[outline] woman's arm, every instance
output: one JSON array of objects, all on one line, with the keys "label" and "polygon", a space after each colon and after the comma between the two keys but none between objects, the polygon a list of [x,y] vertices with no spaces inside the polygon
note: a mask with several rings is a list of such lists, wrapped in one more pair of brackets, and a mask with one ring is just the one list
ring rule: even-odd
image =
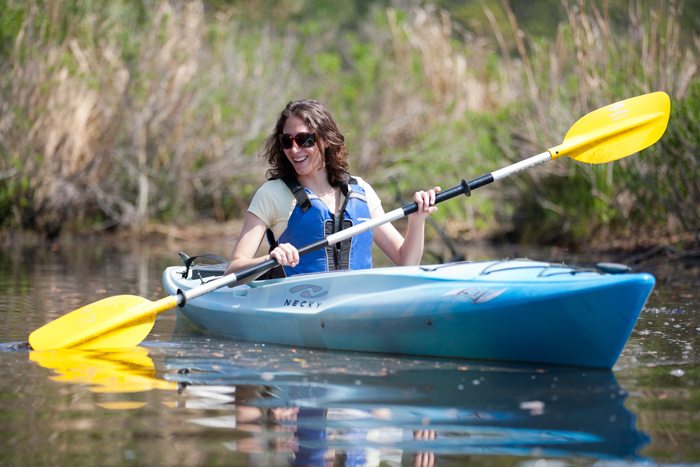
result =
[{"label": "woman's arm", "polygon": [[[390,222],[374,228],[374,241],[393,263],[397,265],[418,265],[422,257],[424,245],[424,231],[426,217],[436,211],[435,200],[435,195],[441,191],[440,187],[436,187],[430,190],[415,192],[414,199],[418,207],[417,212],[408,216],[408,224],[404,238]],[[383,215],[383,210],[380,205],[372,213],[373,218]]]},{"label": "woman's arm", "polygon": [[235,271],[260,264],[271,258],[275,258],[280,265],[285,265],[296,266],[299,261],[299,255],[297,249],[290,244],[281,244],[267,255],[255,258],[255,256],[267,229],[267,225],[259,218],[250,212],[247,212],[244,218],[244,223],[240,234],[232,253],[232,258],[226,269],[225,274],[229,274]]}]

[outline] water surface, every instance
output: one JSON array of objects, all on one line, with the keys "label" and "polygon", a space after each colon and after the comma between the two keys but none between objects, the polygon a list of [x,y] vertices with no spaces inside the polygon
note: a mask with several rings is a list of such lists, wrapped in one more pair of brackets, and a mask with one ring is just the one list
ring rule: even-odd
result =
[{"label": "water surface", "polygon": [[[700,273],[677,263],[661,263],[648,270],[658,277],[657,286],[614,370],[608,371],[324,351],[228,341],[176,332],[174,311],[161,314],[152,332],[139,348],[105,352],[70,351],[34,352],[21,346],[30,331],[65,313],[102,298],[125,293],[156,299],[163,296],[159,276],[165,266],[177,263],[177,245],[117,244],[102,239],[67,243],[53,249],[17,248],[0,253],[0,333],[0,359],[3,377],[0,383],[0,465],[393,465],[530,464],[542,459],[579,463],[603,461],[685,463],[700,462],[700,407],[698,341],[700,330]],[[477,259],[515,256],[512,249],[479,250]],[[562,259],[560,253],[516,252],[534,259]],[[590,262],[601,258],[575,258]]]}]

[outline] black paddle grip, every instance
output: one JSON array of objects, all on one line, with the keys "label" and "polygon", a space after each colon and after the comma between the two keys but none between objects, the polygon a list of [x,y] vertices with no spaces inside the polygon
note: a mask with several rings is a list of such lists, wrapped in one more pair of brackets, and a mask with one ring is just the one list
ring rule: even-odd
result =
[{"label": "black paddle grip", "polygon": [[[442,191],[436,195],[435,204],[436,205],[442,202],[463,194],[470,197],[472,189],[481,186],[486,183],[481,183],[482,176],[474,181],[467,182],[466,180],[462,179],[459,185],[457,185],[447,190]],[[405,216],[415,213],[418,209],[417,204],[414,202],[410,204],[402,207]],[[476,181],[480,182],[477,186],[473,185]],[[486,177],[490,177],[490,173],[489,175]],[[493,181],[492,177],[490,181]]]}]

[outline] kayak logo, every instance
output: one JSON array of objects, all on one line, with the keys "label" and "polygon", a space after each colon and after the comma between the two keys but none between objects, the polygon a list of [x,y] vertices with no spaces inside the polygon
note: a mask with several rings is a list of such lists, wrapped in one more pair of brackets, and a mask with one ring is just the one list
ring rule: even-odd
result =
[{"label": "kayak logo", "polygon": [[304,284],[296,286],[289,289],[289,292],[293,294],[298,294],[300,297],[309,299],[318,298],[325,296],[328,292],[324,290],[321,286],[310,284]]},{"label": "kayak logo", "polygon": [[465,299],[473,304],[482,304],[494,300],[506,291],[508,289],[489,289],[472,287],[470,288],[453,290],[444,294],[443,296],[461,299]]},{"label": "kayak logo", "polygon": [[284,306],[306,309],[318,309],[323,303],[317,299],[327,296],[328,292],[323,287],[312,284],[302,284],[293,287],[288,290],[289,294],[295,295],[297,297],[287,298],[284,299]]}]

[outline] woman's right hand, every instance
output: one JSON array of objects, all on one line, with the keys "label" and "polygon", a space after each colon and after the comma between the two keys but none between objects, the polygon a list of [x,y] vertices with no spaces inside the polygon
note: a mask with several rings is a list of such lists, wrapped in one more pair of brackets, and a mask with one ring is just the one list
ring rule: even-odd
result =
[{"label": "woman's right hand", "polygon": [[296,267],[299,263],[299,253],[296,247],[288,243],[284,243],[280,244],[270,252],[269,257],[272,259],[274,259],[282,266]]}]

